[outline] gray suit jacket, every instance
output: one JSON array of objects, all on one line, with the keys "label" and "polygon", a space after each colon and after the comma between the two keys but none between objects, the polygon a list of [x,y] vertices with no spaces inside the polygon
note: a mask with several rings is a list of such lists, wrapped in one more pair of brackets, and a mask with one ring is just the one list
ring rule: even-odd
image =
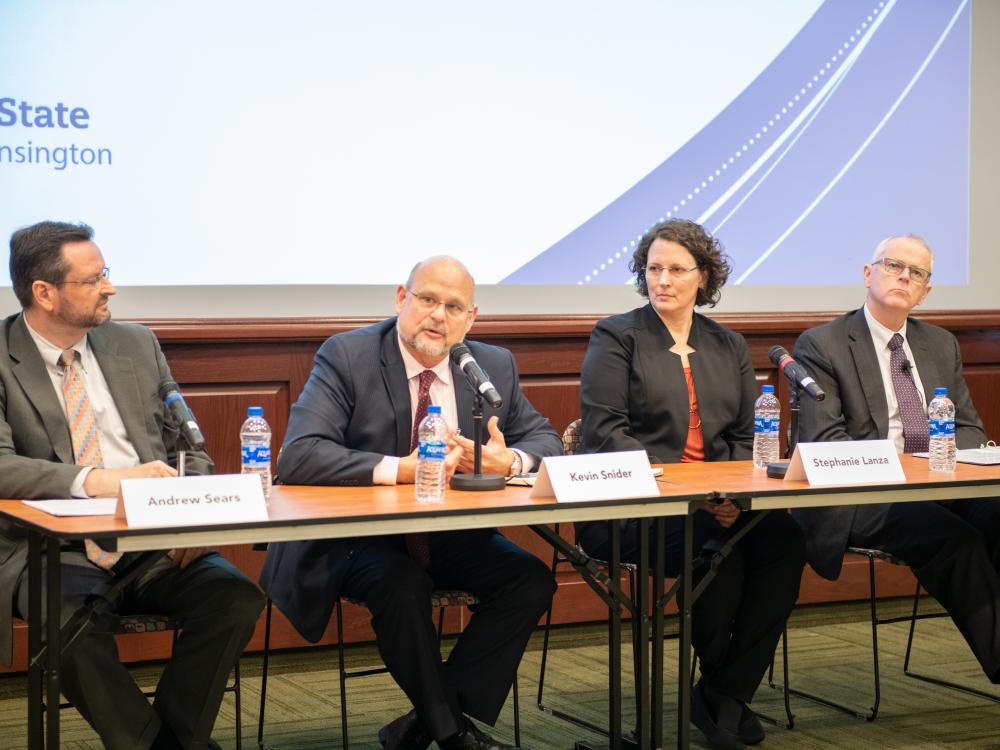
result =
[{"label": "gray suit jacket", "polygon": [[[395,326],[395,317],[376,324],[331,337],[319,348],[309,380],[291,412],[283,446],[278,461],[278,473],[283,483],[310,485],[371,485],[374,468],[384,455],[402,456],[409,455],[412,423],[410,395]],[[365,538],[294,542],[270,545],[260,583],[300,633],[312,642],[320,639],[356,550],[367,543]],[[496,414],[507,445],[539,458],[561,454],[561,440],[546,419],[538,413],[521,392],[515,362],[510,351],[468,340],[473,355],[491,377],[504,402],[498,411],[484,406],[484,421]],[[471,436],[474,393],[465,376],[451,364],[461,434]]]},{"label": "gray suit jacket", "polygon": [[[793,357],[805,367],[827,394],[823,402],[802,399],[798,435],[802,442],[885,439],[888,434],[888,406],[876,353],[863,308],[839,317],[824,325],[805,331],[797,340]],[[977,447],[987,439],[963,378],[961,356],[957,340],[950,332],[910,317],[907,322],[907,339],[929,404],[935,387],[945,387],[956,408],[956,441],[959,448]],[[806,531],[808,563],[823,577],[833,580],[839,576],[843,556],[856,511],[855,505],[838,507],[794,510],[793,514]]]},{"label": "gray suit jacket", "polygon": [[[79,468],[75,466],[68,424],[43,361],[20,313],[6,319],[0,326],[0,499],[67,498]],[[159,383],[173,378],[153,333],[140,325],[109,322],[91,331],[88,338],[134,449],[143,463],[158,459],[174,465],[177,428],[158,395]],[[20,530],[0,520],[0,662],[10,664],[13,590],[27,563],[27,540]],[[188,453],[187,470],[192,475],[212,472],[212,463],[206,453]]]}]

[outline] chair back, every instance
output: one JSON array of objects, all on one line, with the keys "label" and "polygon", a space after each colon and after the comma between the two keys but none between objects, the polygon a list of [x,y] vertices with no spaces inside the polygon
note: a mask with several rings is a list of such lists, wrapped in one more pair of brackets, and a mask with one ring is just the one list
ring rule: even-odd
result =
[{"label": "chair back", "polygon": [[565,429],[562,435],[563,455],[573,455],[579,453],[581,449],[582,437],[582,420],[579,417],[570,423]]}]

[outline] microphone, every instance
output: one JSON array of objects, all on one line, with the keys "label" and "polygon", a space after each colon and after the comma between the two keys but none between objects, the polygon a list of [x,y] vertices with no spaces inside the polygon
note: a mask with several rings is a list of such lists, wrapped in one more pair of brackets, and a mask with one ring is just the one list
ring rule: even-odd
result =
[{"label": "microphone", "polygon": [[488,375],[477,362],[465,342],[461,342],[451,347],[450,358],[466,376],[469,382],[475,390],[483,396],[492,409],[497,409],[502,406],[502,398],[490,380]]},{"label": "microphone", "polygon": [[815,401],[822,401],[825,397],[825,393],[808,373],[806,369],[794,360],[784,347],[775,344],[769,351],[769,358],[786,376],[792,383],[797,385],[801,388]]},{"label": "microphone", "polygon": [[185,402],[176,382],[168,380],[159,385],[158,393],[168,410],[179,424],[183,436],[191,450],[203,450],[205,443],[205,439],[197,423],[193,414]]}]

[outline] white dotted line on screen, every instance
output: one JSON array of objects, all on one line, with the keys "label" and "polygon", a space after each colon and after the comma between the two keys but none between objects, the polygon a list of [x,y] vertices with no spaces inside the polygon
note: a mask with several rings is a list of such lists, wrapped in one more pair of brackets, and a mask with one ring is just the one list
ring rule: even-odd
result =
[{"label": "white dotted line on screen", "polygon": [[778,110],[740,147],[730,156],[724,159],[718,167],[693,188],[668,211],[627,244],[594,269],[576,284],[581,285],[589,282],[613,265],[624,256],[628,258],[643,235],[656,224],[672,218],[690,201],[708,187],[753,146],[800,101],[847,52],[872,22],[885,5],[885,0],[881,0],[878,5],[835,52],[791,98]]}]

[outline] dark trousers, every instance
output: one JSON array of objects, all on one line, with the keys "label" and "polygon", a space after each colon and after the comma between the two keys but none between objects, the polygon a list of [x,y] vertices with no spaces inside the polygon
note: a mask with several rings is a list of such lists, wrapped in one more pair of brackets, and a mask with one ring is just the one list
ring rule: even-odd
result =
[{"label": "dark trousers", "polygon": [[[779,638],[797,598],[805,561],[804,537],[798,525],[787,513],[776,511],[768,514],[737,543],[717,571],[716,576],[694,603],[692,641],[700,662],[703,682],[717,692],[749,703],[769,665]],[[695,556],[709,541],[722,541],[745,524],[755,514],[743,512],[729,530],[723,528],[707,512],[698,512],[693,516]],[[577,539],[587,553],[605,560],[610,553],[608,522],[577,524]],[[666,571],[669,576],[677,576],[682,566],[683,536],[683,517],[666,519]],[[622,560],[630,563],[638,560],[638,521],[627,522],[622,538]],[[704,576],[708,566],[696,567],[694,585]],[[650,539],[650,551],[654,550],[655,539]]]},{"label": "dark trousers", "polygon": [[[549,604],[556,587],[548,568],[538,558],[504,538],[497,530],[487,530],[432,533],[429,568],[421,568],[408,554],[402,537],[375,538],[358,553],[340,591],[345,596],[363,601],[370,610],[379,650],[389,671],[410,700],[434,739],[442,739],[458,732],[461,713],[493,725],[505,701],[530,634]],[[460,589],[476,595],[481,602],[473,607],[473,615],[446,662],[442,662],[429,599],[433,590]]]},{"label": "dark trousers", "polygon": [[[165,557],[147,573],[125,589],[102,617],[64,653],[60,666],[61,690],[101,737],[104,746],[113,750],[142,750],[150,747],[164,723],[184,748],[207,748],[228,675],[252,634],[263,605],[263,596],[257,587],[220,555],[212,552],[181,569]],[[119,659],[113,633],[117,614],[165,614],[180,621],[182,628],[171,659],[166,663],[152,706]],[[103,592],[112,575],[89,562],[83,552],[68,550],[62,552],[62,609],[59,616],[64,624],[88,599]],[[28,614],[27,572],[23,573],[15,591],[15,605],[22,619]]]},{"label": "dark trousers", "polygon": [[883,550],[901,559],[909,565],[921,584],[949,613],[992,683],[1000,683],[1000,499],[974,499],[942,502],[917,502],[858,506],[849,538],[849,545]]}]

